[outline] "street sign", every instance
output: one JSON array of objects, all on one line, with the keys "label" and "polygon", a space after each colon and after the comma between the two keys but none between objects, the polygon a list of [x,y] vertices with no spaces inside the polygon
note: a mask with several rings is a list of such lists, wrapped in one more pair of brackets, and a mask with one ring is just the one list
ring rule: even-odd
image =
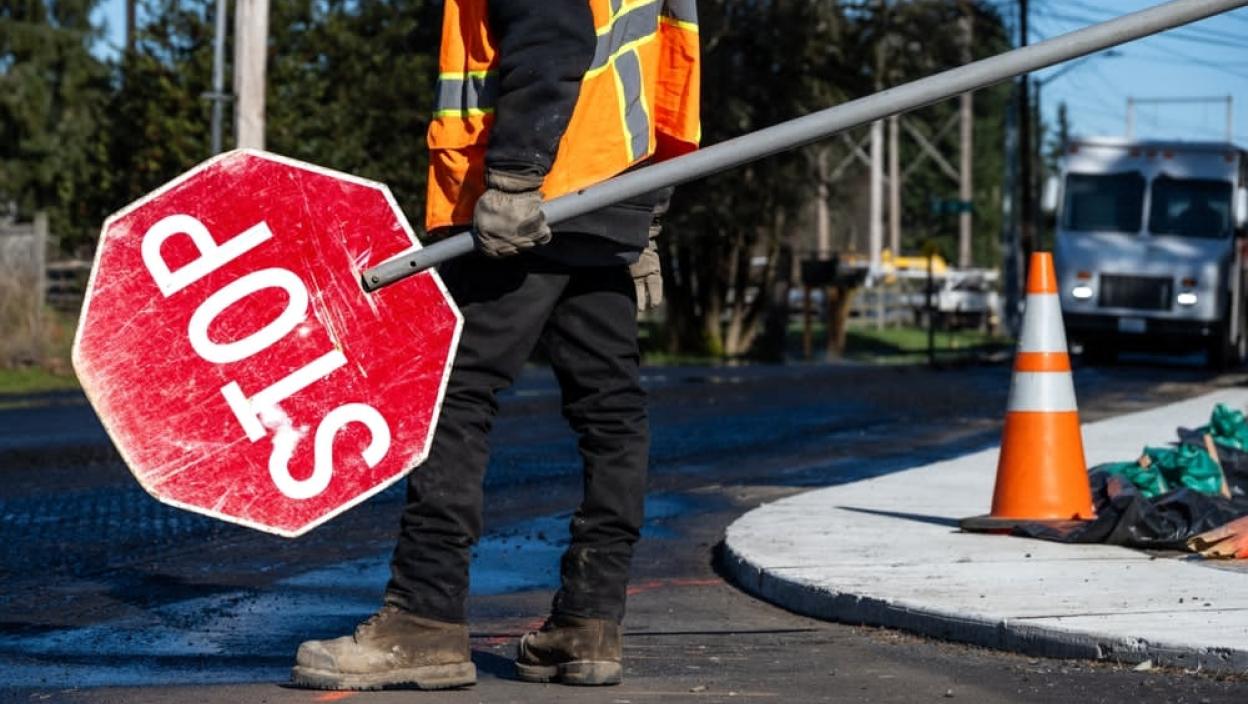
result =
[{"label": "street sign", "polygon": [[932,197],[929,202],[931,214],[940,215],[957,215],[965,213],[974,213],[974,205],[972,201],[965,201],[954,199],[943,199],[936,197]]},{"label": "street sign", "polygon": [[386,186],[260,151],[238,150],[215,157],[109,218],[102,231],[74,345],[74,367],[89,399],[140,485],[162,502],[283,536],[297,536],[392,484],[427,456],[462,321],[436,273],[414,277],[410,285],[366,295],[358,284],[361,270],[420,245]]}]

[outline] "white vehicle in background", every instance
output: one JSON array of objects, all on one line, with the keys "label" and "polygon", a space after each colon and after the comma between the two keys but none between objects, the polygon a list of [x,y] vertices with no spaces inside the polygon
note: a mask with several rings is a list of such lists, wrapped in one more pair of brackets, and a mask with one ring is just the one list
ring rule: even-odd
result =
[{"label": "white vehicle in background", "polygon": [[1056,212],[1055,255],[1063,315],[1069,340],[1092,359],[1111,360],[1120,349],[1149,349],[1171,351],[1206,350],[1210,365],[1221,368],[1242,362],[1248,352],[1248,308],[1243,299],[1248,292],[1245,223],[1248,218],[1248,153],[1229,143],[1165,142],[1100,138],[1075,141],[1066,148],[1060,178],[1047,183],[1044,206]]}]

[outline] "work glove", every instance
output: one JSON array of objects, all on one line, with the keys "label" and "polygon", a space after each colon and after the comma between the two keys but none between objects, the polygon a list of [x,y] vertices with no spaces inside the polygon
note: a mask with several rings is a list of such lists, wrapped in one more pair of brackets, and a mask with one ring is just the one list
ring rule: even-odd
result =
[{"label": "work glove", "polygon": [[1200,534],[1188,540],[1187,545],[1188,549],[1199,553],[1206,558],[1221,559],[1242,559],[1248,557],[1248,517],[1241,517],[1215,529]]},{"label": "work glove", "polygon": [[657,250],[656,240],[662,230],[661,218],[669,208],[672,189],[667,189],[659,203],[655,205],[649,230],[648,245],[642,252],[637,262],[630,265],[630,272],[635,283],[638,312],[643,312],[656,308],[663,302],[663,287],[659,254]]},{"label": "work glove", "polygon": [[[637,308],[640,313],[657,307],[662,303],[663,289],[659,256],[656,245],[655,240],[651,239],[646,247],[642,252],[637,262],[630,265],[630,272],[633,278],[636,290]],[[651,227],[652,232],[657,228]]]},{"label": "work glove", "polygon": [[541,185],[543,181],[542,177],[486,169],[485,178],[487,189],[477,201],[474,212],[474,240],[477,250],[488,256],[498,258],[516,255],[523,251],[550,241],[551,231],[540,208],[542,203]]}]

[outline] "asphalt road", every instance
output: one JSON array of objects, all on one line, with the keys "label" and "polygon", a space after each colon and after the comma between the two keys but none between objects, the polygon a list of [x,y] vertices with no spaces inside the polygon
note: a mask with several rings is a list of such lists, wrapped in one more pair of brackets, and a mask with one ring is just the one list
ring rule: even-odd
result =
[{"label": "asphalt road", "polygon": [[[573,439],[558,415],[558,392],[547,371],[534,367],[507,397],[494,437],[495,454],[487,481],[487,535],[476,551],[470,608],[479,684],[458,692],[349,694],[301,691],[282,686],[299,641],[343,634],[377,607],[402,494],[394,488],[298,540],[282,540],[158,505],[133,483],[80,397],[72,393],[0,402],[0,701],[165,702],[474,701],[637,702],[669,700],[915,702],[949,699],[978,702],[1248,702],[1248,680],[1177,671],[1138,671],[1110,664],[1026,658],[873,629],[806,619],[757,601],[723,580],[716,570],[715,551],[725,525],[754,506],[798,491],[904,469],[995,443],[1010,378],[1007,366],[972,366],[934,371],[920,367],[796,366],[782,367],[664,368],[647,371],[655,438],[645,537],[637,555],[626,627],[626,680],[620,687],[590,690],[520,683],[509,672],[517,635],[542,620],[557,577],[557,558],[580,487]],[[1215,376],[1188,362],[1149,361],[1077,370],[1075,378],[1085,421],[1127,412],[1245,382],[1243,374]]]}]

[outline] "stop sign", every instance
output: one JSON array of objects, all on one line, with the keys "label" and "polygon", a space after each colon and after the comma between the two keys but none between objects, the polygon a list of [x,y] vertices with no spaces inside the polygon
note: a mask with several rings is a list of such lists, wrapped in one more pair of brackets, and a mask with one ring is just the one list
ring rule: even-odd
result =
[{"label": "stop sign", "polygon": [[109,218],[102,232],[74,346],[74,367],[89,399],[119,451],[144,489],[165,503],[280,535],[295,537],[388,486],[426,457],[461,326],[460,315],[434,272],[373,293],[362,292],[360,271],[419,245],[386,186],[263,152],[242,149],[215,157]]}]

